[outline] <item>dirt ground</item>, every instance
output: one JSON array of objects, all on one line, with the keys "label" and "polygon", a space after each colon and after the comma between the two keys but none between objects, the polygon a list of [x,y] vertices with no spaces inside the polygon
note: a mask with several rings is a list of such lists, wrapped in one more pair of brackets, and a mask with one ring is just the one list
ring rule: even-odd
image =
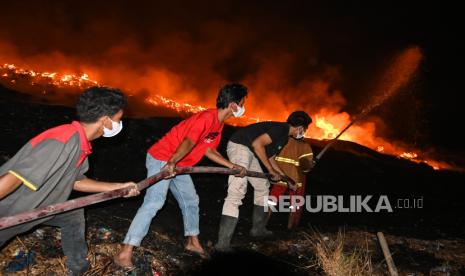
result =
[{"label": "dirt ground", "polygon": [[[113,264],[112,257],[118,250],[125,233],[105,227],[89,226],[88,230],[89,252],[92,268],[86,275],[258,275],[304,275],[325,275],[317,263],[314,250],[311,244],[311,231],[303,229],[291,232],[283,231],[276,231],[276,237],[265,240],[254,240],[241,233],[235,240],[235,253],[217,254],[212,252],[212,259],[205,261],[183,252],[182,237],[171,233],[164,233],[153,229],[145,239],[142,246],[135,251],[134,260],[137,269],[126,271]],[[460,239],[447,239],[427,240],[391,235],[386,235],[395,262],[401,275],[465,275],[465,241]],[[43,227],[32,233],[18,237],[0,252],[0,268],[3,275],[66,275],[65,258],[62,253],[59,236],[59,230],[51,227]],[[375,233],[354,229],[344,231],[345,248],[349,251],[354,248],[365,248],[371,256],[374,275],[389,275]],[[14,262],[15,257],[20,250],[34,252],[34,261],[18,272],[7,272]],[[337,232],[320,232],[326,242],[330,243],[337,239]],[[205,245],[212,251],[212,241],[209,240]]]},{"label": "dirt ground", "polygon": [[[335,240],[339,231],[345,231],[345,249],[348,253],[355,248],[365,248],[371,257],[375,275],[387,275],[387,268],[376,238],[376,232],[381,231],[385,234],[400,275],[465,275],[465,224],[463,195],[465,188],[465,174],[460,172],[436,171],[424,164],[417,164],[391,156],[383,155],[354,143],[341,142],[326,154],[324,160],[309,174],[307,195],[386,195],[394,200],[417,197],[424,198],[424,209],[395,209],[393,213],[304,213],[300,227],[294,231],[287,230],[287,213],[273,214],[268,226],[276,235],[268,240],[254,240],[247,235],[251,225],[252,201],[252,188],[250,187],[240,211],[240,219],[233,240],[236,252],[228,254],[215,254],[212,250],[216,239],[223,201],[226,194],[227,180],[225,176],[197,175],[193,177],[200,200],[200,237],[202,244],[212,252],[212,258],[206,262],[183,251],[184,238],[181,213],[174,198],[170,194],[164,207],[154,219],[149,233],[135,255],[136,270],[124,271],[112,264],[112,258],[124,237],[132,219],[142,201],[143,196],[129,199],[119,199],[86,208],[87,232],[92,269],[86,275],[325,275],[316,262],[315,253],[311,245],[312,231],[318,230],[329,244]],[[177,118],[161,118],[139,119],[127,118],[122,133],[115,138],[98,140],[93,143],[93,153],[89,159],[91,168],[86,176],[107,181],[137,181],[145,178],[145,156],[147,148],[181,119]],[[65,261],[61,248],[59,230],[48,227],[39,227],[12,240],[0,252],[0,275],[64,275],[66,270]],[[36,104],[14,100],[9,96],[0,100],[0,163],[6,162],[28,139],[48,128],[74,119],[73,110],[65,107]],[[225,144],[234,129],[226,126],[219,150],[224,153]],[[324,141],[309,141],[316,152],[324,145]],[[203,160],[200,165],[213,165]]]}]

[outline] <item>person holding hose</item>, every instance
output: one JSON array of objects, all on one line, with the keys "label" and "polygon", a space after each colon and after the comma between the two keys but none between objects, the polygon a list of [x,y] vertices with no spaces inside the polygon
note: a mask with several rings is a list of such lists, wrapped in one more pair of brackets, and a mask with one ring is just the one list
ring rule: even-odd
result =
[{"label": "person holding hose", "polygon": [[[30,140],[6,163],[0,167],[0,216],[10,216],[37,208],[66,201],[73,190],[91,193],[104,192],[128,187],[132,187],[128,196],[134,196],[140,194],[134,182],[120,183],[112,183],[93,180],[84,176],[89,167],[88,156],[92,151],[91,141],[101,137],[112,137],[118,134],[122,129],[122,123],[123,109],[126,105],[126,98],[120,90],[103,87],[91,87],[81,94],[76,107],[78,120],[71,123],[58,126],[45,131]],[[63,252],[67,258],[66,262],[70,275],[80,275],[89,269],[89,263],[87,258],[87,244],[85,238],[85,223],[84,210],[82,208],[59,214],[39,219],[8,228],[0,230],[0,247],[13,237],[29,230],[38,225],[43,224],[59,227],[61,231],[61,240]]]},{"label": "person holding hose", "polygon": [[146,165],[149,177],[162,171],[168,171],[171,178],[163,180],[148,188],[142,205],[137,212],[124,239],[122,249],[114,258],[115,263],[123,267],[129,268],[133,267],[132,260],[133,251],[135,246],[140,246],[142,240],[148,233],[152,220],[165,203],[168,190],[174,195],[182,211],[184,226],[184,235],[188,238],[184,249],[190,253],[205,258],[209,257],[201,245],[198,238],[199,232],[199,198],[196,192],[193,181],[189,175],[175,175],[175,167],[186,167],[196,165],[204,156],[216,163],[229,168],[240,170],[239,178],[246,174],[245,168],[227,160],[217,151],[225,120],[233,116],[240,117],[245,113],[244,103],[248,92],[246,87],[240,84],[232,83],[221,88],[218,94],[215,109],[209,109],[200,112],[183,121],[174,127],[148,150]]},{"label": "person holding hose", "polygon": [[[264,165],[272,177],[271,181],[278,181],[287,177],[276,163],[275,157],[288,142],[290,136],[298,139],[302,138],[311,120],[307,113],[300,111],[294,111],[288,118],[286,122],[263,122],[250,125],[240,129],[233,134],[227,145],[227,155],[232,162],[246,168],[248,170],[262,172],[259,160]],[[230,242],[237,224],[239,215],[239,208],[246,193],[247,189],[247,183],[250,182],[254,190],[253,224],[249,234],[254,237],[270,236],[272,233],[266,229],[268,213],[266,210],[265,205],[268,199],[270,184],[267,179],[255,178],[251,177],[241,178],[234,176],[229,176],[227,195],[224,202],[219,228],[218,241],[215,247],[218,251],[230,251]]]}]

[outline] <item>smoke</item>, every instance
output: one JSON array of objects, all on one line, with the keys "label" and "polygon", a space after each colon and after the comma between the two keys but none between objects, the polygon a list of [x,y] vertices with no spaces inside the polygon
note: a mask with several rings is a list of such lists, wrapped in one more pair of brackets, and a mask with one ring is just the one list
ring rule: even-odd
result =
[{"label": "smoke", "polygon": [[[238,4],[234,1],[217,1],[213,3],[188,3],[179,7],[177,3],[156,3],[152,1],[133,3],[125,1],[61,2],[57,1],[3,2],[0,14],[0,63],[14,63],[19,67],[44,72],[59,72],[63,74],[88,74],[90,78],[101,84],[121,88],[136,99],[137,104],[130,106],[132,114],[139,116],[152,116],[156,107],[144,104],[145,99],[159,95],[184,103],[213,108],[219,87],[229,82],[241,82],[248,86],[250,92],[246,102],[247,115],[264,120],[285,120],[293,110],[305,110],[312,116],[314,121],[308,134],[312,137],[331,139],[354,118],[346,111],[360,109],[359,99],[371,97],[369,91],[348,91],[345,87],[349,70],[360,70],[356,64],[348,64],[328,56],[327,46],[337,48],[348,44],[350,37],[341,35],[345,29],[338,30],[338,34],[331,35],[334,25],[315,11],[308,13],[310,5],[299,3],[285,5],[281,3],[269,3],[265,6],[259,3]],[[384,129],[390,128],[380,118],[372,116],[351,128],[342,138],[360,143],[384,152],[399,153],[398,146],[383,139]],[[364,83],[356,83],[361,87],[365,87],[378,76],[373,73],[380,68],[365,70]],[[329,37],[333,39],[323,43],[321,39]],[[389,94],[395,90],[390,87]],[[341,48],[341,53],[348,52]]]},{"label": "smoke", "polygon": [[20,67],[42,71],[80,74],[85,73],[102,84],[121,88],[135,95],[160,95],[196,105],[214,106],[218,89],[227,82],[240,81],[250,87],[250,96],[247,100],[247,109],[250,115],[266,119],[282,120],[295,109],[303,109],[313,114],[324,107],[337,111],[344,107],[346,101],[335,85],[340,76],[338,65],[325,64],[319,61],[317,43],[311,39],[312,33],[290,22],[275,20],[279,13],[274,8],[265,12],[260,5],[252,4],[235,9],[233,3],[226,2],[208,7],[196,4],[184,6],[180,9],[168,4],[143,3],[129,6],[124,2],[116,2],[111,5],[101,2],[88,6],[81,4],[51,2],[7,3],[0,20],[0,63],[16,63]]}]

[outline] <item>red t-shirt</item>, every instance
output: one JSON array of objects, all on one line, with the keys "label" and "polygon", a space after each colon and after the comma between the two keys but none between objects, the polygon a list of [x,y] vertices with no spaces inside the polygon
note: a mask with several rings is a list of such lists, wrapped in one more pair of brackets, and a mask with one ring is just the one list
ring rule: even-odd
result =
[{"label": "red t-shirt", "polygon": [[175,126],[163,137],[159,141],[152,145],[148,151],[149,154],[156,159],[163,161],[168,161],[185,138],[192,140],[195,144],[194,148],[182,159],[176,165],[180,167],[192,166],[199,162],[204,155],[207,148],[216,149],[218,146],[221,139],[221,134],[224,124],[218,121],[218,109],[208,109],[194,115]]}]

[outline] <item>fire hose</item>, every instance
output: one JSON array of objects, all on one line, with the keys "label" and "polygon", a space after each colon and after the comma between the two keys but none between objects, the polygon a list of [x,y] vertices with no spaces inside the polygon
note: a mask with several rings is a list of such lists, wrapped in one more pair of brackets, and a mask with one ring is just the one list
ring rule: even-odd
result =
[{"label": "fire hose", "polygon": [[[90,195],[46,206],[27,211],[10,216],[0,218],[0,230],[41,218],[58,214],[64,212],[109,200],[126,196],[132,188],[123,188],[119,189]],[[199,166],[197,167],[182,167],[176,168],[176,174],[189,174],[206,173],[231,175],[240,174],[239,170],[230,169],[226,168]],[[169,172],[160,172],[137,183],[137,189],[141,191],[169,176]],[[314,166],[318,163],[327,150],[334,144],[343,133],[363,116],[359,116],[349,124],[333,139],[329,142],[325,146],[314,159]],[[251,177],[271,179],[271,174],[252,171],[247,171],[246,176]],[[287,183],[289,188],[296,189],[296,183],[290,178],[286,176],[281,176],[281,180]]]},{"label": "fire hose", "polygon": [[[20,213],[10,216],[0,218],[0,230],[4,229],[38,219],[54,215],[75,209],[121,197],[127,196],[132,188],[128,187],[110,191],[98,193],[42,207]],[[207,173],[216,174],[235,175],[240,173],[239,170],[224,168],[199,166],[197,167],[182,167],[176,168],[176,174],[188,174]],[[169,172],[163,171],[147,178],[137,183],[137,189],[141,191],[169,176]],[[270,173],[266,173],[251,171],[247,171],[246,176],[251,177],[271,179]],[[281,180],[287,182],[290,186],[295,186],[294,180],[282,175]]]},{"label": "fire hose", "polygon": [[[121,189],[98,193],[46,206],[27,211],[10,216],[0,218],[0,230],[4,229],[38,219],[54,215],[75,209],[110,200],[126,196],[130,192],[131,188],[123,188]],[[199,167],[182,167],[176,168],[176,174],[189,174],[206,173],[231,175],[240,174],[239,170],[230,169],[226,168],[198,166]],[[169,176],[169,172],[160,172],[137,183],[137,189],[141,191]],[[334,139],[327,143],[325,147],[319,152],[314,161],[314,167],[323,155],[338,139],[344,132],[358,120],[353,120],[350,124],[345,127]],[[271,179],[271,174],[252,171],[247,171],[246,176],[251,177]],[[297,188],[295,182],[290,178],[286,176],[281,176],[281,180],[287,183],[289,188]]]}]

